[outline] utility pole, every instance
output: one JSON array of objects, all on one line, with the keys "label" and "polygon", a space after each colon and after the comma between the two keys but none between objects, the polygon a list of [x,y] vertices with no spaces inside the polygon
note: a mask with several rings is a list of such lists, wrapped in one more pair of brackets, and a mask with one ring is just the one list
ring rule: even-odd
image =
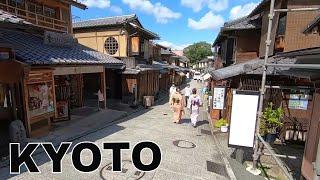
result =
[{"label": "utility pole", "polygon": [[[274,16],[274,12],[275,0],[271,0],[269,16],[268,27],[266,43],[265,55],[264,59],[263,70],[262,80],[261,84],[260,93],[259,105],[258,114],[258,119],[256,125],[256,135],[259,135],[260,133],[260,124],[262,116],[264,100],[266,80],[267,76],[267,66],[270,48],[271,42],[271,35],[273,20]],[[258,154],[259,146],[259,140],[256,136],[255,141],[254,151],[253,158],[253,166],[251,170],[250,170],[253,174],[258,175],[262,172],[261,171],[257,169],[257,163],[260,155]]]}]

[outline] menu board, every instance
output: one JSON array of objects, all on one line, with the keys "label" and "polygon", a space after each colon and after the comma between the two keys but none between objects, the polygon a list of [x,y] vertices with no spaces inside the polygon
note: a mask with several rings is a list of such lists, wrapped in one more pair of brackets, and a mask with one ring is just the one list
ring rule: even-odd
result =
[{"label": "menu board", "polygon": [[53,92],[52,85],[48,83],[43,83],[39,84],[34,84],[28,85],[28,97],[29,113],[30,117],[33,117],[41,115],[52,112],[54,112],[54,107]]},{"label": "menu board", "polygon": [[224,109],[225,93],[225,88],[214,88],[213,104],[213,109],[223,110]]},{"label": "menu board", "polygon": [[309,95],[301,94],[290,94],[289,105],[289,109],[290,109],[307,110],[308,108],[308,103]]}]

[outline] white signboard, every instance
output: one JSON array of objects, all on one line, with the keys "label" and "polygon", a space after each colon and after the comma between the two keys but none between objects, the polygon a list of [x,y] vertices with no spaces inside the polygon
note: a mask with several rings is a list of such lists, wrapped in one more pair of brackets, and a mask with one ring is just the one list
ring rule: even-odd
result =
[{"label": "white signboard", "polygon": [[225,92],[225,88],[214,88],[213,104],[213,109],[223,110],[224,108]]},{"label": "white signboard", "polygon": [[257,116],[258,105],[259,97],[259,92],[241,92],[233,91],[233,97],[231,117],[230,127],[229,140],[229,144],[230,146],[253,147],[255,136],[255,132]]}]

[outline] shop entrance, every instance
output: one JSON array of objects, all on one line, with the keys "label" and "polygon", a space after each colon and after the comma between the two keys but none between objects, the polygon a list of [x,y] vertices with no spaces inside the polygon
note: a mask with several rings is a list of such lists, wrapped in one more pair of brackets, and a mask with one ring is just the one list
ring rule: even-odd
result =
[{"label": "shop entrance", "polygon": [[23,65],[17,61],[11,60],[6,61],[0,61],[0,157],[7,156],[9,151],[8,146],[10,142],[9,137],[9,126],[12,121],[18,119],[24,121],[24,115],[22,99],[22,87],[19,81],[21,80],[23,69]]},{"label": "shop entrance", "polygon": [[88,74],[83,74],[83,94],[84,106],[93,107],[97,107],[98,105],[98,95],[97,95],[99,90],[102,91],[101,88],[100,82],[101,82],[100,74],[98,73],[92,73]]}]

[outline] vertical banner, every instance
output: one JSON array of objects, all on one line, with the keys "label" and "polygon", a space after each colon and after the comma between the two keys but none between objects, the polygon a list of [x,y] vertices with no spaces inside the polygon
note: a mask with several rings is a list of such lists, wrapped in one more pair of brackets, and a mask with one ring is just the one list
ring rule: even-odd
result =
[{"label": "vertical banner", "polygon": [[217,87],[219,88],[214,88],[213,104],[213,109],[222,110],[224,109],[225,93],[225,89],[227,88],[221,87]]}]

